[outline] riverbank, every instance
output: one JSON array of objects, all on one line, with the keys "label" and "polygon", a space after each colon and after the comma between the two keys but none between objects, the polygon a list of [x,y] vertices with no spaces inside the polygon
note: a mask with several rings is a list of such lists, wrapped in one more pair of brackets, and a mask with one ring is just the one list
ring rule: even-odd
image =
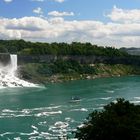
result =
[{"label": "riverbank", "polygon": [[[19,75],[22,79],[27,80],[34,83],[41,84],[53,83],[60,82],[70,81],[77,80],[92,79],[106,77],[117,77],[129,75],[140,75],[140,67],[136,66],[119,64],[112,65],[108,64],[101,64],[103,63],[97,64],[90,64],[85,66],[81,65],[80,69],[78,70],[74,68],[73,69],[71,65],[71,69],[67,68],[70,71],[62,71],[62,70],[55,67],[55,71],[54,68],[54,66],[50,65],[35,63],[31,63],[29,64],[25,64],[21,66],[20,65],[19,72],[20,73]],[[86,68],[86,71],[80,72],[81,67],[82,68]],[[63,69],[64,70],[66,66],[64,66]],[[57,71],[58,69],[58,73]]]}]

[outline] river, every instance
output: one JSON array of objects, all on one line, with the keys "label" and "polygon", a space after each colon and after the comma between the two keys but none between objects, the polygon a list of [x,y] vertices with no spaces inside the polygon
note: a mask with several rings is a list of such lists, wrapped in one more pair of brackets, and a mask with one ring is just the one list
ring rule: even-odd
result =
[{"label": "river", "polygon": [[[140,76],[128,76],[124,77],[108,78],[103,78],[92,80],[88,80],[72,81],[63,83],[49,84],[45,87],[31,88],[4,88],[0,89],[0,139],[5,140],[27,140],[25,139],[34,140],[42,140],[47,139],[58,140],[58,137],[67,135],[67,137],[71,138],[75,135],[71,133],[76,130],[77,126],[81,125],[85,120],[89,113],[95,110],[99,110],[103,109],[103,106],[116,99],[121,97],[126,99],[136,104],[140,103]],[[72,96],[80,97],[80,101],[75,103],[70,102]]]}]

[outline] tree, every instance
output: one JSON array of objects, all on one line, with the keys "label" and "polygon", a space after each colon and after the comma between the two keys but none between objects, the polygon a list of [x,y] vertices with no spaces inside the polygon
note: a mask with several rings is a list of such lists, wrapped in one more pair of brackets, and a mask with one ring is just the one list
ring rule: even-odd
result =
[{"label": "tree", "polygon": [[88,120],[89,121],[85,122],[83,127],[78,129],[75,136],[77,138],[80,140],[140,140],[140,107],[139,105],[135,105],[129,102],[130,101],[126,101],[123,99],[117,99],[117,103],[113,103],[113,102],[103,108],[105,109],[101,112],[95,111],[89,115]]},{"label": "tree", "polygon": [[0,53],[8,53],[8,51],[5,47],[4,45],[0,45]]}]

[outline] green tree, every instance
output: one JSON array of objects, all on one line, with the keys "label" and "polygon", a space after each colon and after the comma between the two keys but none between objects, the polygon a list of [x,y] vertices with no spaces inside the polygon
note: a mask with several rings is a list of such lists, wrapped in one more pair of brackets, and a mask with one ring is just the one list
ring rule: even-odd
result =
[{"label": "green tree", "polygon": [[8,51],[5,47],[4,45],[0,45],[0,53],[8,53]]},{"label": "green tree", "polygon": [[128,102],[130,101],[126,101],[123,99],[119,99],[118,98],[117,103],[113,103],[113,102],[103,108],[105,109],[101,112],[95,111],[89,115],[88,120],[82,128],[78,128],[77,132],[75,137],[79,139],[80,140],[140,140],[140,107],[139,105],[135,105],[131,103]]}]

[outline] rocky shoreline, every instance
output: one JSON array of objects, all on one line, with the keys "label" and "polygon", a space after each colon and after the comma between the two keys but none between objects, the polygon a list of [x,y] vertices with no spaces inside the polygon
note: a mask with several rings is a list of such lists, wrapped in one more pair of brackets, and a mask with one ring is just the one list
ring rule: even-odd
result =
[{"label": "rocky shoreline", "polygon": [[[98,78],[102,78],[117,77],[126,76],[126,75],[80,75],[80,77],[66,76],[68,77],[60,75],[59,75],[55,75],[51,77],[47,79],[48,80],[44,83],[61,83],[70,81],[81,80],[93,80]],[[127,76],[131,76],[132,75],[128,75]]]},{"label": "rocky shoreline", "polygon": [[20,78],[33,83],[40,84],[45,84],[43,85],[50,83],[59,83],[68,81],[81,80],[89,79],[87,80],[99,78],[112,77],[116,77],[134,75],[140,75],[140,67],[136,67],[129,65],[116,64],[116,65],[103,64],[99,64],[93,65],[94,69],[95,69],[95,73],[93,74],[88,74],[70,73],[59,73],[50,75],[44,74],[40,74],[38,71],[39,66],[37,66],[41,64],[26,64],[20,68],[19,74]]}]

